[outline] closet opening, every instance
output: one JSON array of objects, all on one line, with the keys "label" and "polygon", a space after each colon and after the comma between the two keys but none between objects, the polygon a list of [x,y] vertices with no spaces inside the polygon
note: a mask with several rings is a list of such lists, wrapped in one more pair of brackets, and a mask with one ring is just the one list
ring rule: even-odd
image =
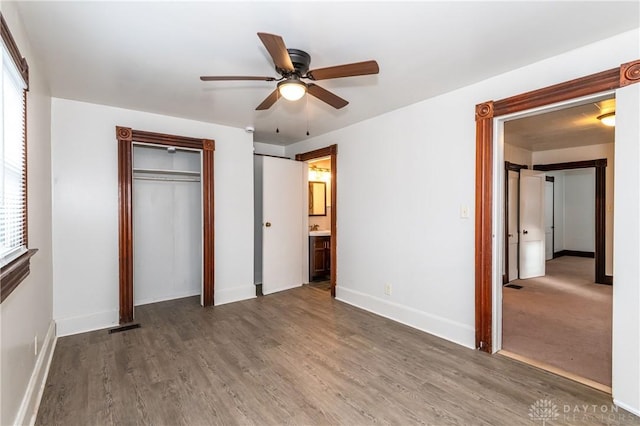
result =
[{"label": "closet opening", "polygon": [[118,142],[119,232],[119,282],[120,324],[132,322],[134,318],[134,306],[164,300],[200,294],[202,306],[212,306],[214,302],[214,141],[148,132],[117,126],[116,135]]},{"label": "closet opening", "polygon": [[134,306],[191,296],[202,295],[202,194],[201,173],[202,151],[197,149],[170,147],[133,142],[133,194],[134,296]]}]

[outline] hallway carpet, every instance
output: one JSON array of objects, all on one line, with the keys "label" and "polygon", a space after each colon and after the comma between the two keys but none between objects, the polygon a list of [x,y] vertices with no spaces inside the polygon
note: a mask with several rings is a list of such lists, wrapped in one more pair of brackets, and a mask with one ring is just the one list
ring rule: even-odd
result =
[{"label": "hallway carpet", "polygon": [[612,286],[593,283],[594,271],[594,259],[564,256],[546,262],[546,276],[532,279],[514,280],[513,284],[522,285],[523,289],[503,288],[503,349],[555,367],[611,387],[612,305]]}]

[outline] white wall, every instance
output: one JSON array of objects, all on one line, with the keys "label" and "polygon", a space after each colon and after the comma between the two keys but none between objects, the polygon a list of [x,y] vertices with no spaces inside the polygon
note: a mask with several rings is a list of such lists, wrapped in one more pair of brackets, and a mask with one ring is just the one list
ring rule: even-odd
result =
[{"label": "white wall", "polygon": [[[532,167],[532,152],[526,149],[511,145],[505,140],[504,151],[504,160],[515,164],[522,165],[526,165],[530,170]],[[505,139],[507,139],[508,137],[507,131],[505,134]]]},{"label": "white wall", "polygon": [[215,140],[215,303],[219,304],[254,297],[253,274],[253,204],[252,137],[241,129],[123,109],[54,98],[52,102],[52,164],[53,184],[54,316],[61,336],[111,326],[118,322],[118,222],[117,145],[114,126],[119,125],[141,130]]},{"label": "white wall", "polygon": [[541,151],[533,153],[533,164],[548,164],[589,160],[593,160],[603,158],[607,158],[607,165],[605,173],[606,186],[605,187],[605,202],[606,206],[605,223],[605,272],[608,276],[613,274],[613,261],[614,209],[614,176],[616,163],[616,159],[614,155],[615,147],[618,143],[616,138],[616,144],[604,144],[554,150]]},{"label": "white wall", "polygon": [[613,303],[613,347],[612,358],[613,380],[612,384],[614,401],[640,416],[640,288],[638,284],[640,275],[640,170],[638,166],[640,159],[640,151],[638,141],[640,133],[640,83],[617,90],[616,97],[617,104],[615,137],[616,143],[615,196],[616,201],[614,237],[614,250],[616,254],[614,260]]},{"label": "white wall", "polygon": [[276,156],[280,157],[285,156],[285,147],[283,146],[263,143],[257,142],[253,142],[254,149],[254,153],[257,154]]},{"label": "white wall", "polygon": [[[287,156],[338,143],[338,232],[337,297],[341,300],[381,314],[469,347],[474,347],[474,237],[475,133],[474,110],[476,104],[493,99],[500,99],[615,67],[637,58],[640,51],[639,31],[635,30],[481,82],[288,147]],[[623,375],[626,370],[637,372],[640,359],[624,357],[614,355],[614,394],[618,402],[640,412],[637,394],[640,384],[637,373],[632,380]],[[637,327],[640,301],[637,295],[626,302],[624,308],[614,301],[615,314],[628,313],[636,322],[628,329],[613,329],[618,346],[637,348],[640,338]],[[631,183],[617,186],[615,192],[638,202],[638,174]],[[626,282],[620,286],[638,286],[637,251],[633,266],[620,263],[619,268],[633,270],[623,278]],[[638,129],[616,135],[616,147],[637,145]],[[616,253],[630,245],[637,247],[640,242],[639,236],[635,234],[624,241],[616,240]],[[616,213],[634,221],[637,229],[638,208]],[[460,206],[470,206],[470,219],[460,218]],[[384,295],[384,284],[392,284],[392,295]],[[627,119],[637,126],[639,113]],[[372,169],[369,164],[384,165]]]},{"label": "white wall", "polygon": [[[30,67],[30,90],[28,94],[27,126],[28,142],[27,152],[28,160],[28,214],[29,246],[40,250],[31,260],[31,273],[0,306],[0,424],[5,425],[30,422],[38,398],[38,390],[46,370],[46,348],[52,349],[55,335],[52,319],[52,265],[50,156],[50,95],[37,59],[34,55],[13,3],[1,2],[1,11],[22,54],[26,57]],[[38,348],[38,355],[33,354],[36,339]],[[49,338],[44,340],[50,330]]]}]

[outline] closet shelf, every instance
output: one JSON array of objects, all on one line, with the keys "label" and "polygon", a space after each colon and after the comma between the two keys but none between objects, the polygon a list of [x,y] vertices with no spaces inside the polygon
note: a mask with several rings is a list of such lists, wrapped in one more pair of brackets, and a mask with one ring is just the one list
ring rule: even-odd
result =
[{"label": "closet shelf", "polygon": [[143,175],[158,175],[181,176],[188,176],[199,177],[201,172],[197,171],[173,170],[159,169],[133,168],[133,173]]}]

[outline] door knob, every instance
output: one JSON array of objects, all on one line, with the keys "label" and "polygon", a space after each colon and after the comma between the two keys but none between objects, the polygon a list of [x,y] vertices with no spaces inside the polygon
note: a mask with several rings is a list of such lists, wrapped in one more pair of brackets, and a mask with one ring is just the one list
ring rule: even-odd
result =
[{"label": "door knob", "polygon": [[508,237],[513,237],[513,234],[508,234]]},{"label": "door knob", "polygon": [[523,230],[523,234],[528,234],[528,231],[527,230]]},{"label": "door knob", "polygon": [[266,222],[265,225],[265,227],[271,227],[271,223],[270,222]]}]

